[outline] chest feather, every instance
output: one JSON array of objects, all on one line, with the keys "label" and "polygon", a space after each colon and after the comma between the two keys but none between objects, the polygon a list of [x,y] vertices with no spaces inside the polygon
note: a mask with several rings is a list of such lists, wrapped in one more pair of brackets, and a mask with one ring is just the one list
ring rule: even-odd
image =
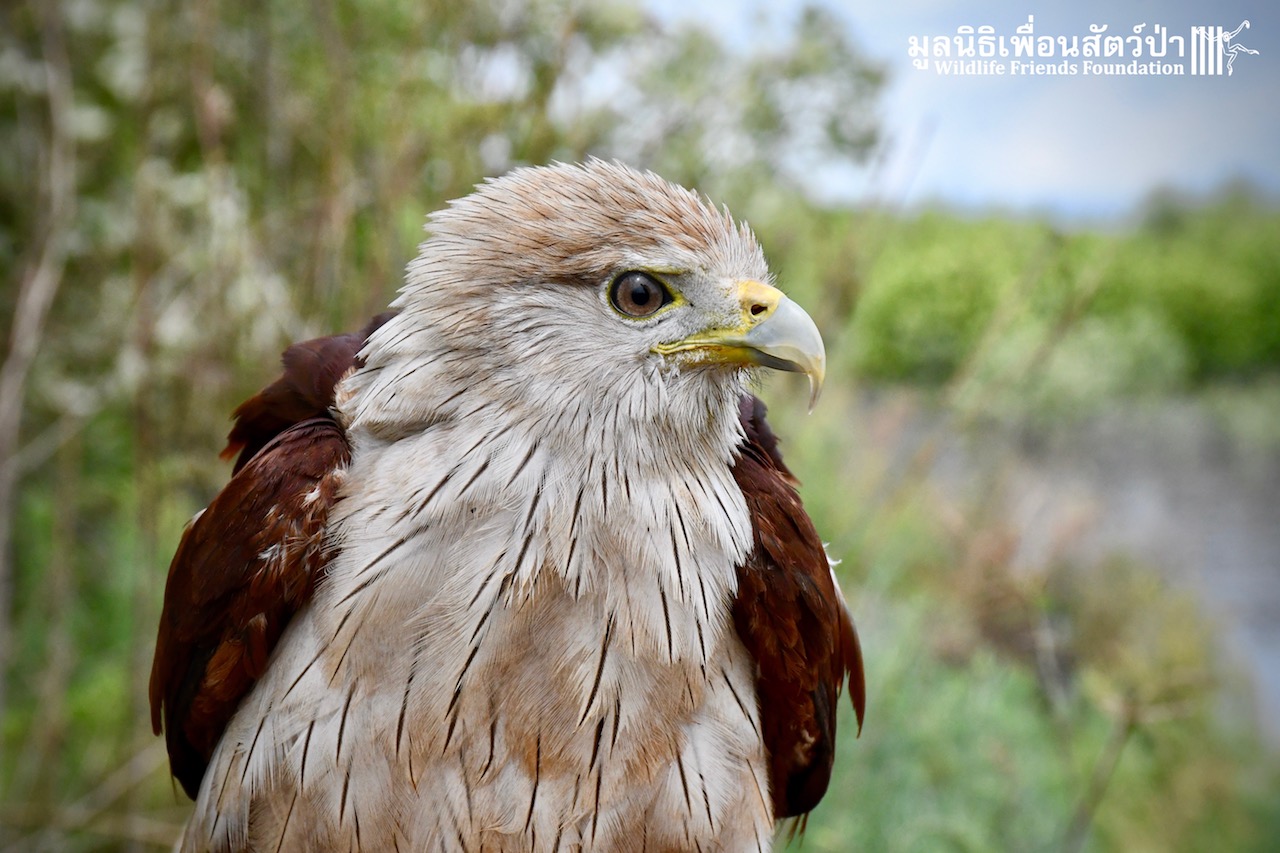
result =
[{"label": "chest feather", "polygon": [[667,469],[643,465],[622,469],[606,453],[567,455],[517,432],[473,437],[455,425],[354,455],[346,495],[334,510],[330,545],[338,550],[312,604],[291,624],[266,675],[243,705],[213,759],[187,839],[198,847],[236,846],[237,839],[290,845],[488,849],[687,849],[706,840],[728,849],[765,849],[772,826],[751,663],[733,631],[729,614],[737,562],[750,544],[750,520],[727,465]]}]

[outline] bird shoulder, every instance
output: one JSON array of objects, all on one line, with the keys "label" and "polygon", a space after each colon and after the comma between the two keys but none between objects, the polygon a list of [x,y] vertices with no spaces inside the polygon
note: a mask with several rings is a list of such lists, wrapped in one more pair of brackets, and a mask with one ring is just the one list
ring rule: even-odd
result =
[{"label": "bird shoulder", "polygon": [[392,315],[379,314],[361,332],[316,339],[291,346],[284,354],[284,375],[236,409],[223,458],[237,457],[231,480],[185,530],[169,570],[150,684],[150,698],[153,730],[165,733],[173,773],[194,799],[211,754],[238,705],[266,667],[268,659],[291,617],[311,599],[316,577],[331,556],[325,538],[328,511],[338,492],[351,452],[344,430],[330,412],[338,382],[352,368],[367,337]]},{"label": "bird shoulder", "polygon": [[860,728],[865,704],[865,688],[860,643],[820,539],[800,500],[794,477],[783,464],[776,439],[764,418],[765,407],[757,398],[744,396],[740,411],[745,437],[732,472],[745,497],[753,528],[753,548],[737,569],[738,589],[732,610],[736,631],[757,665],[756,685],[761,711],[762,733],[769,756],[773,808],[777,819],[803,814],[813,808],[826,792],[834,759],[836,699],[846,678]]}]

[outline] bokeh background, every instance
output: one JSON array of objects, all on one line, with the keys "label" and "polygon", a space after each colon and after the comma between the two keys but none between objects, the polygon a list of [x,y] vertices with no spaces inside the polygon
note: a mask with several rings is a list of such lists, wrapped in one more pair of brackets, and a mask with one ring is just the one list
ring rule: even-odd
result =
[{"label": "bokeh background", "polygon": [[[754,224],[782,284],[819,320],[832,364],[821,405],[807,416],[800,383],[775,377],[763,390],[810,509],[829,542],[866,645],[870,700],[862,738],[844,718],[835,780],[804,836],[808,851],[1274,850],[1280,843],[1280,157],[1280,13],[1263,0],[1047,3],[908,0],[894,4],[737,3],[382,0],[324,2],[18,0],[0,5],[0,593],[0,850],[158,850],[171,845],[190,805],[169,781],[162,744],[150,734],[145,690],[166,568],[184,523],[226,480],[216,455],[233,405],[272,378],[279,351],[290,341],[357,326],[391,299],[429,211],[517,164],[616,156],[701,189]],[[907,40],[987,24],[1008,35],[1032,13],[1039,34],[1131,33],[1133,26],[1251,25],[1230,78],[952,77],[912,67]]]}]

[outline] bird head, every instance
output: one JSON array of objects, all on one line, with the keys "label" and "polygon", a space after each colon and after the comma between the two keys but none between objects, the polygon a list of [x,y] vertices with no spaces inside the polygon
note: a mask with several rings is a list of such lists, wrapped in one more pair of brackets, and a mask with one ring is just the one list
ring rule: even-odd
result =
[{"label": "bird head", "polygon": [[440,417],[441,406],[498,402],[526,419],[569,418],[584,404],[614,403],[615,420],[669,422],[676,411],[686,413],[682,431],[705,429],[709,416],[736,423],[737,403],[754,368],[765,367],[807,374],[813,403],[826,368],[823,342],[810,316],[774,286],[758,242],[750,230],[687,189],[617,163],[592,160],[584,164],[521,168],[485,183],[428,219],[429,236],[408,269],[406,284],[395,304],[401,313],[375,334],[366,350],[367,382],[418,386],[421,393],[364,395],[402,413],[411,429],[414,400],[422,402],[419,417]]}]

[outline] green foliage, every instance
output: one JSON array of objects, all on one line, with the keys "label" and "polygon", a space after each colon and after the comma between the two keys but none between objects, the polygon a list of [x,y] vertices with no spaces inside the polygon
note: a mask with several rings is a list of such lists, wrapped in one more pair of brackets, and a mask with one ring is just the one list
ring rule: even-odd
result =
[{"label": "green foliage", "polygon": [[1029,254],[1040,241],[1034,227],[1012,227],[997,221],[967,223],[934,214],[923,217],[903,238],[890,244],[867,272],[868,284],[854,316],[852,358],[860,372],[876,377],[941,382],[951,377],[978,343],[1003,298],[1020,284],[1031,259]]},{"label": "green foliage", "polygon": [[[875,617],[863,620],[871,683],[875,688],[862,737],[841,739],[830,796],[812,815],[801,850],[833,851],[1004,850],[1059,850],[1095,766],[1106,757],[1117,720],[1105,705],[1082,695],[1061,715],[1055,714],[1029,668],[981,647],[964,660],[949,659],[937,649],[938,604],[924,600],[863,602]],[[1257,816],[1273,810],[1280,783],[1275,770],[1260,774],[1238,770],[1251,765],[1250,744],[1218,729],[1202,711],[1196,716],[1147,724],[1127,740],[1094,821],[1089,850],[1266,850],[1274,839]],[[852,713],[840,720],[846,731],[853,730]]]},{"label": "green foliage", "polygon": [[[971,380],[961,391],[967,402],[985,411],[1020,415],[1086,409],[1119,397],[1190,389],[1211,381],[1251,379],[1280,370],[1280,245],[1275,240],[1280,214],[1240,196],[1225,196],[1207,205],[1179,210],[1176,223],[1116,233],[1062,233],[1035,223],[990,219],[972,220],[936,211],[886,225],[883,217],[810,212],[782,229],[783,263],[799,258],[792,282],[802,293],[834,284],[857,309],[832,315],[850,318],[843,355],[852,371],[866,379],[940,385],[957,378]],[[855,236],[870,230],[883,235],[874,246]]]}]

